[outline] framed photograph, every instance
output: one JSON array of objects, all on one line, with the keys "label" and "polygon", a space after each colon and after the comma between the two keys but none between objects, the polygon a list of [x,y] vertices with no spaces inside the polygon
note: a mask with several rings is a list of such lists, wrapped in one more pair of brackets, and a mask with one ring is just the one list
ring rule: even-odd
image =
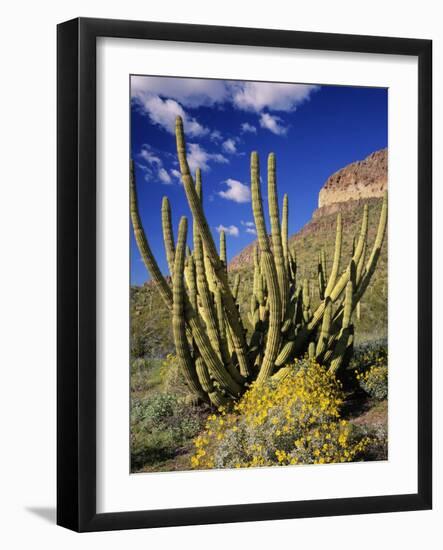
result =
[{"label": "framed photograph", "polygon": [[81,18],[58,25],[58,524],[78,532],[431,509],[432,503],[431,351],[432,347],[431,234],[432,42],[427,40]]}]

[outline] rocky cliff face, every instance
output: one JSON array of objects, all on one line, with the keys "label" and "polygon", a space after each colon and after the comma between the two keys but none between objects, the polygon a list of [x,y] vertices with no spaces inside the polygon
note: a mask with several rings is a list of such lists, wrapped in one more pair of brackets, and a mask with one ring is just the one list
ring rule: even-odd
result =
[{"label": "rocky cliff face", "polygon": [[318,209],[313,217],[324,214],[318,210],[326,209],[324,212],[332,213],[335,209],[330,206],[340,203],[382,196],[387,187],[388,173],[388,153],[386,148],[373,153],[363,160],[355,162],[343,168],[329,177],[320,191],[318,202]]}]

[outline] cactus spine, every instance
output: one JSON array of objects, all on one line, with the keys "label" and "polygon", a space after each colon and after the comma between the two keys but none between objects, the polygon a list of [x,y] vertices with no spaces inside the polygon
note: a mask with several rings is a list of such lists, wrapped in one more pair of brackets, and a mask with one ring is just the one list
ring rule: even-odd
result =
[{"label": "cactus spine", "polygon": [[353,350],[354,328],[352,321],[353,312],[359,305],[376,268],[387,226],[387,196],[384,197],[376,236],[370,255],[366,260],[368,232],[368,206],[364,207],[360,232],[353,245],[352,256],[340,275],[343,227],[341,213],[337,217],[334,254],[328,275],[325,248],[320,249],[317,263],[319,304],[313,312],[314,284],[311,271],[305,269],[299,282],[295,250],[290,249],[288,239],[289,200],[286,194],[283,199],[281,220],[279,213],[275,156],[272,152],[268,158],[268,201],[270,224],[270,237],[267,231],[261,193],[258,153],[251,154],[251,186],[252,208],[257,234],[257,244],[254,248],[254,267],[252,291],[248,316],[252,328],[250,340],[246,342],[246,331],[239,314],[238,297],[240,282],[239,274],[231,284],[228,280],[226,234],[220,231],[220,247],[218,252],[203,210],[201,172],[197,168],[194,179],[189,172],[182,121],[178,116],[176,124],[177,152],[184,189],[193,218],[193,250],[186,247],[187,219],[181,218],[175,244],[170,204],[167,198],[163,199],[161,210],[164,243],[167,261],[172,280],[172,288],[160,271],[142,227],[138,206],[134,167],[132,161],[130,172],[130,213],[136,241],[142,258],[167,307],[172,311],[173,332],[177,358],[193,398],[206,401],[217,407],[237,398],[247,389],[252,380],[261,385],[271,378],[283,379],[292,367],[288,365],[294,357],[309,356],[322,364],[333,375],[344,366]]}]

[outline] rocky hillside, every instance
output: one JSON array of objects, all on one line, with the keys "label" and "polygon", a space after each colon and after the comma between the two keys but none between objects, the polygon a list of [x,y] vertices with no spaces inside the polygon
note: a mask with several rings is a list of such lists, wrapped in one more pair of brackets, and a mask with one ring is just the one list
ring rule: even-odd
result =
[{"label": "rocky hillside", "polygon": [[314,213],[314,217],[322,214],[321,209],[327,209],[328,213],[331,213],[331,206],[341,203],[375,197],[381,197],[387,188],[388,172],[388,158],[387,149],[383,149],[373,153],[363,160],[355,162],[343,168],[329,177],[320,191],[318,199],[318,210]]}]

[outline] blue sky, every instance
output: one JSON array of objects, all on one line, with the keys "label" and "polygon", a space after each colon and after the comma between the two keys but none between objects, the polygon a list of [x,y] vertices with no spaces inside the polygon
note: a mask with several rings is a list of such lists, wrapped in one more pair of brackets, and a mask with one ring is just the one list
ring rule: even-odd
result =
[{"label": "blue sky", "polygon": [[[263,195],[266,199],[266,167],[268,152],[275,152],[277,159],[277,179],[280,203],[285,192],[289,194],[289,233],[295,233],[308,221],[317,205],[318,193],[327,178],[342,167],[387,146],[388,89],[333,86],[139,76],[131,76],[131,155],[135,162],[140,213],[148,240],[163,273],[168,273],[161,230],[161,202],[164,195],[170,199],[175,232],[181,215],[187,215],[191,219],[179,173],[175,150],[174,124],[176,115],[183,116],[188,150],[188,159],[192,172],[198,165],[202,171],[205,213],[217,243],[219,230],[225,227],[229,260],[255,239],[250,199],[249,166],[251,151],[258,150],[260,158]],[[140,257],[131,228],[131,284],[142,285],[149,277]]]}]

